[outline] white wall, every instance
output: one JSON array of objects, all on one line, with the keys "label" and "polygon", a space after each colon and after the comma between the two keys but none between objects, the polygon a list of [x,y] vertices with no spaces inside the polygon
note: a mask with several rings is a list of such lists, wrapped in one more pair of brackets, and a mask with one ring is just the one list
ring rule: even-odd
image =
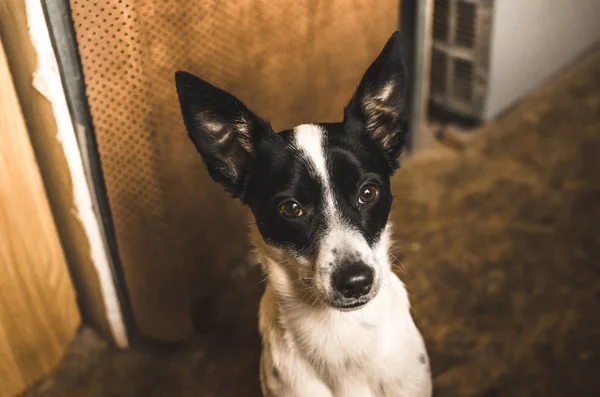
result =
[{"label": "white wall", "polygon": [[595,42],[600,42],[600,0],[495,0],[493,19],[488,92],[484,115],[485,119],[492,118],[529,92],[540,83],[557,72],[593,46]]}]

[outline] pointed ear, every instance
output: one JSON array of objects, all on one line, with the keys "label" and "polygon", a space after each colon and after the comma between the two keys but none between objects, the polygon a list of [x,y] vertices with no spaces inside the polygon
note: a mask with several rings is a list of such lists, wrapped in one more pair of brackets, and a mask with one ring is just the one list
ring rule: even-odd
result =
[{"label": "pointed ear", "polygon": [[242,198],[248,173],[254,153],[255,144],[268,133],[273,133],[269,124],[261,119],[251,111],[239,100],[230,94],[189,73],[180,71],[175,74],[177,91],[184,122],[189,135],[203,159],[212,178],[223,185],[227,191],[237,198]]},{"label": "pointed ear", "polygon": [[406,71],[401,54],[401,42],[399,33],[395,32],[388,41],[380,54],[367,70],[362,78],[354,95],[345,109],[344,116],[344,123],[349,131],[364,131],[377,141],[381,146],[393,170],[398,167],[398,158],[405,144],[407,131],[405,116],[405,110],[407,83]]}]

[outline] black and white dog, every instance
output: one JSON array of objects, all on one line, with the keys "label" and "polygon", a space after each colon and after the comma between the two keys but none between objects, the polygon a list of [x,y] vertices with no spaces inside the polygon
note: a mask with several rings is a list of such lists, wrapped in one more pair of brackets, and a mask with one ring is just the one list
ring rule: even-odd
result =
[{"label": "black and white dog", "polygon": [[379,56],[368,69],[344,112],[343,123],[306,124],[278,133],[235,97],[188,73],[176,72],[176,84],[185,125],[211,176],[251,209],[256,219],[253,237],[257,252],[268,281],[260,306],[259,327],[263,344],[260,373],[263,395],[281,397],[311,397],[430,396],[432,392],[429,364],[423,340],[411,316],[405,287],[392,271],[388,255],[391,227],[388,221],[392,200],[390,178],[398,166],[398,158],[405,143],[405,96],[407,79],[401,56],[399,34],[394,33]]}]

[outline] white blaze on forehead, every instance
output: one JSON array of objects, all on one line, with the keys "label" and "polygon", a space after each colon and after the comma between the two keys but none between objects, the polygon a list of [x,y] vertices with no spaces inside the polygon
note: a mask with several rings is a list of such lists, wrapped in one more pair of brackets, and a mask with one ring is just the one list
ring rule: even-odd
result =
[{"label": "white blaze on forehead", "polygon": [[305,124],[298,126],[294,129],[295,145],[305,156],[308,161],[312,171],[314,171],[323,184],[323,186],[326,191],[330,190],[329,182],[330,180],[328,173],[324,148],[324,138],[325,132],[320,126],[312,124]]},{"label": "white blaze on forehead", "polygon": [[325,130],[320,126],[312,124],[299,125],[294,130],[294,147],[301,152],[308,164],[309,172],[321,182],[324,205],[323,210],[325,214],[327,225],[325,233],[320,238],[320,246],[316,262],[324,264],[333,263],[336,258],[335,252],[342,256],[350,253],[369,263],[373,263],[374,257],[372,251],[364,238],[356,228],[345,222],[337,207],[330,175],[327,165],[327,157],[325,147]]},{"label": "white blaze on forehead", "polygon": [[331,179],[327,167],[327,161],[324,148],[325,132],[323,128],[317,125],[311,124],[305,124],[296,127],[294,130],[295,146],[304,156],[308,163],[310,170],[321,183],[323,191],[323,198],[325,202],[325,210],[327,214],[329,225],[335,222],[339,219],[335,209],[335,202],[331,185]]},{"label": "white blaze on forehead", "polygon": [[331,184],[331,180],[327,166],[327,159],[324,146],[325,138],[325,132],[322,127],[312,124],[306,124],[295,127],[295,146],[305,157],[312,173],[321,182],[325,206],[324,210],[326,215],[328,227],[326,234],[322,239],[321,253],[328,257],[328,251],[335,248],[351,250],[352,248],[356,249],[356,241],[360,234],[349,225],[345,224],[335,205],[334,191]]}]

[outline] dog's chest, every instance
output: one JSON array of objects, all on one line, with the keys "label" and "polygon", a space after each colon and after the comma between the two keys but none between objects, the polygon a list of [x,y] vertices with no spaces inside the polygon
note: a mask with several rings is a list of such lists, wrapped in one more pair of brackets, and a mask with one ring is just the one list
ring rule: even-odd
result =
[{"label": "dog's chest", "polygon": [[295,307],[287,311],[284,322],[276,321],[275,317],[269,316],[269,295],[261,307],[261,332],[263,336],[263,357],[264,385],[268,396],[327,397],[373,397],[396,396],[423,397],[431,395],[430,376],[426,353],[422,338],[410,316],[407,306],[402,299],[396,299],[387,291],[369,304],[368,310],[352,312],[330,312],[324,315],[310,307]]},{"label": "dog's chest", "polygon": [[[386,340],[387,336],[375,329],[366,329],[359,332],[336,332],[317,334],[310,333],[307,337],[312,343],[302,342],[303,349],[288,356],[291,362],[298,361],[287,368],[294,368],[288,374],[292,376],[298,376],[298,370],[304,366],[300,361],[306,364],[306,373],[301,377],[309,383],[314,382],[323,386],[322,392],[318,394],[298,394],[298,396],[327,397],[386,397],[399,395],[416,396],[411,393],[405,394],[405,391],[419,387],[412,381],[416,378],[407,369],[405,363],[405,357],[399,346]],[[416,346],[405,349],[412,352],[422,348]]]},{"label": "dog's chest", "polygon": [[391,348],[393,343],[386,334],[384,327],[376,326],[367,318],[359,316],[350,316],[343,318],[324,319],[320,318],[311,318],[307,316],[302,323],[296,328],[294,337],[297,346],[301,346],[304,353],[312,365],[320,369],[333,371],[338,374],[345,373],[364,372],[364,368],[369,368],[385,359],[386,347]]},{"label": "dog's chest", "polygon": [[334,318],[305,317],[295,336],[295,345],[303,348],[300,353],[331,390],[334,396],[350,396],[373,397],[395,395],[402,386],[400,379],[404,366],[403,361],[406,351],[418,350],[418,346],[400,348],[401,344],[413,343],[402,338],[403,330],[399,328],[397,322],[382,318],[381,313],[372,312],[343,313],[345,314]]},{"label": "dog's chest", "polygon": [[367,329],[358,338],[355,333],[344,334],[329,338],[313,336],[315,344],[304,351],[310,366],[329,390],[330,394],[324,395],[334,397],[374,397],[405,396],[427,396],[427,384],[429,377],[428,363],[423,363],[427,358],[423,353],[424,347],[419,339],[410,340],[402,340],[402,335],[396,335],[396,340],[390,340],[389,336],[375,330]]}]

